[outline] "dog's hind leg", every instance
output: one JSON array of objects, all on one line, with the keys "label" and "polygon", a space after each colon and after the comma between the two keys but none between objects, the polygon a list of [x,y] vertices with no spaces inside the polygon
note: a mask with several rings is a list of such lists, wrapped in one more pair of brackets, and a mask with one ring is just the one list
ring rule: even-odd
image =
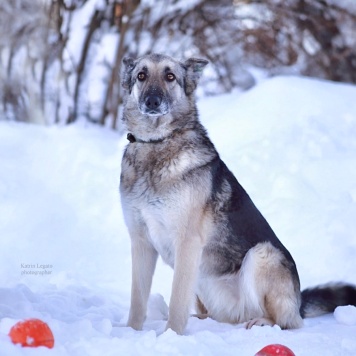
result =
[{"label": "dog's hind leg", "polygon": [[283,329],[291,329],[301,327],[303,323],[299,312],[301,297],[300,299],[299,281],[288,266],[288,262],[282,252],[267,242],[258,244],[248,252],[251,264],[253,269],[254,281],[260,305],[263,312],[263,317],[250,320],[245,327],[250,328],[254,325],[272,325],[277,324]]},{"label": "dog's hind leg", "polygon": [[196,307],[197,313],[195,314],[190,315],[192,316],[201,319],[205,319],[209,317],[208,311],[207,310],[205,306],[199,297],[200,296],[196,296]]},{"label": "dog's hind leg", "polygon": [[144,234],[143,228],[141,228],[142,231],[137,231],[131,235],[132,272],[131,303],[128,322],[127,325],[137,330],[141,330],[146,317],[147,305],[149,295],[152,283],[153,276],[157,260],[158,253],[147,239]]}]

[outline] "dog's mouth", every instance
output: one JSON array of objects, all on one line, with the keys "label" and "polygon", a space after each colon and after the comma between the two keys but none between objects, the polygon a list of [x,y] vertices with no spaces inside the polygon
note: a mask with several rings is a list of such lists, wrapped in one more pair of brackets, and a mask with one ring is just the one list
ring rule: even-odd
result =
[{"label": "dog's mouth", "polygon": [[169,111],[169,107],[168,103],[164,102],[161,102],[159,106],[155,107],[156,108],[149,107],[143,103],[142,102],[140,106],[139,104],[139,109],[142,114],[145,115],[153,117],[156,117],[164,115],[168,113]]},{"label": "dog's mouth", "polygon": [[144,108],[143,110],[140,110],[142,114],[153,117],[156,117],[164,115],[168,113],[168,110],[148,110]]}]

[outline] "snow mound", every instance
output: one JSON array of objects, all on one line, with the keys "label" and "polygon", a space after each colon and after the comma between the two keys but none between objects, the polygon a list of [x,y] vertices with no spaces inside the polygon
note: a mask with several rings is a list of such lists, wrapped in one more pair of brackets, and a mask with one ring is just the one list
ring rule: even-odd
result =
[{"label": "snow mound", "polygon": [[157,320],[167,320],[168,318],[168,307],[162,295],[160,294],[151,294],[149,298],[147,310],[147,317],[148,319]]},{"label": "snow mound", "polygon": [[336,308],[334,312],[334,316],[337,321],[341,324],[348,325],[356,325],[356,307],[354,306],[348,305],[350,306],[341,306]]}]

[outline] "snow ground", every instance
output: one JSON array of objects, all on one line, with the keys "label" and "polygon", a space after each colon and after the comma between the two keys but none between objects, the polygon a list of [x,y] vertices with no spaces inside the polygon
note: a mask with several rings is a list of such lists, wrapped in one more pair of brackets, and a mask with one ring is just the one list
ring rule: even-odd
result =
[{"label": "snow ground", "polygon": [[[154,281],[147,320],[141,333],[125,327],[128,313],[130,288],[130,244],[121,211],[118,190],[121,154],[126,141],[110,130],[81,123],[66,127],[47,127],[0,121],[0,356],[37,355],[116,355],[252,355],[269,343],[284,343],[298,355],[356,355],[356,307],[341,307],[332,315],[305,320],[305,326],[300,330],[284,331],[277,327],[257,327],[247,330],[240,326],[223,324],[210,320],[190,319],[184,336],[178,336],[171,331],[164,332],[172,272],[160,262]],[[263,82],[249,92],[202,99],[199,103],[201,118],[223,158],[253,199],[296,260],[303,288],[332,280],[356,283],[356,87],[296,77],[278,77]],[[40,318],[49,324],[55,336],[55,347],[50,350],[45,348],[31,349],[12,345],[6,333],[16,321],[32,317]]]}]

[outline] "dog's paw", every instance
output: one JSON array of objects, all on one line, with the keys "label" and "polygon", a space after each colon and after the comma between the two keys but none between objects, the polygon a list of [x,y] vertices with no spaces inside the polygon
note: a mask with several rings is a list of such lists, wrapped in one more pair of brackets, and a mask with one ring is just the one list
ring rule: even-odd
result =
[{"label": "dog's paw", "polygon": [[171,330],[178,334],[179,335],[183,335],[184,331],[185,328],[181,326],[174,325],[169,322],[167,322],[166,326],[165,331],[170,330]]},{"label": "dog's paw", "polygon": [[208,314],[204,314],[200,313],[201,314],[191,314],[191,317],[194,317],[202,320],[206,319],[210,317]]},{"label": "dog's paw", "polygon": [[129,317],[129,319],[126,326],[129,327],[133,328],[133,329],[138,331],[142,330],[144,320],[142,320],[137,318]]},{"label": "dog's paw", "polygon": [[271,319],[265,318],[256,318],[251,320],[246,323],[246,329],[250,329],[254,326],[265,326],[267,325],[272,326],[275,324]]}]

